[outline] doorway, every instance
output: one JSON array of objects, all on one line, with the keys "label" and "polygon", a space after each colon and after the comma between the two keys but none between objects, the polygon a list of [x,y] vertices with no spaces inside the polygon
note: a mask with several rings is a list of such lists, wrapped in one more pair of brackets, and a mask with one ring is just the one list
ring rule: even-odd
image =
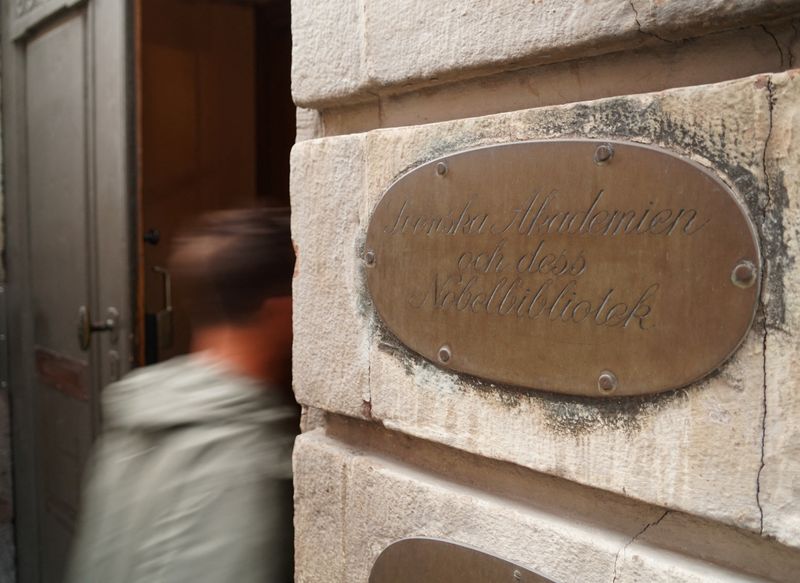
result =
[{"label": "doorway", "polygon": [[216,209],[264,205],[288,206],[289,154],[295,135],[295,112],[290,93],[291,36],[288,0],[92,0],[81,2],[0,2],[3,81],[3,148],[7,322],[11,405],[17,578],[22,583],[61,582],[74,535],[85,465],[102,416],[100,397],[102,388],[132,368],[188,351],[190,332],[179,288],[171,291],[172,312],[166,309],[166,263],[173,234],[197,215]]},{"label": "doorway", "polygon": [[136,365],[152,364],[189,351],[191,330],[185,308],[186,291],[172,284],[167,265],[172,239],[181,228],[203,213],[216,210],[260,206],[289,206],[289,155],[295,136],[295,113],[290,86],[291,46],[289,0],[250,2],[210,0],[139,0],[137,19],[137,66],[139,182],[139,272]]}]

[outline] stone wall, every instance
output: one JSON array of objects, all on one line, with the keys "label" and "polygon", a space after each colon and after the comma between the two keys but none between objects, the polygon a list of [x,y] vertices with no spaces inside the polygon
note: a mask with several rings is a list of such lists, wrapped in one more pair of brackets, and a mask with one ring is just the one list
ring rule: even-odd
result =
[{"label": "stone wall", "polygon": [[[471,545],[534,569],[555,580],[692,581],[765,578],[790,581],[800,569],[800,257],[800,69],[800,3],[787,1],[707,2],[600,1],[583,4],[499,1],[486,10],[451,2],[312,2],[294,0],[294,100],[304,108],[300,137],[292,156],[293,235],[300,255],[295,285],[295,392],[307,415],[295,452],[297,581],[365,581],[377,556],[391,541],[410,536],[433,536]],[[382,328],[366,290],[361,254],[369,218],[384,190],[405,170],[445,154],[481,145],[568,137],[626,140],[663,147],[707,167],[732,188],[757,228],[764,262],[764,282],[757,318],[742,346],[720,370],[692,386],[655,396],[608,400],[559,396],[498,386],[442,370],[403,347]]]}]

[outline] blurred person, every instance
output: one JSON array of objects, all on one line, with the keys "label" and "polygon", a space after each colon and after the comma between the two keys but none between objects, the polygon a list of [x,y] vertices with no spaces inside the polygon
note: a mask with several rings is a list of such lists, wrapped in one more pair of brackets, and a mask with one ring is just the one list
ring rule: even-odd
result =
[{"label": "blurred person", "polygon": [[81,518],[67,580],[72,583],[183,582],[287,582],[292,580],[292,505],[291,452],[299,418],[290,390],[291,328],[291,282],[294,266],[294,254],[289,232],[288,213],[261,209],[215,213],[206,217],[176,242],[170,263],[174,279],[190,291],[189,305],[193,326],[191,354],[132,372],[103,392],[104,429],[90,462]]}]

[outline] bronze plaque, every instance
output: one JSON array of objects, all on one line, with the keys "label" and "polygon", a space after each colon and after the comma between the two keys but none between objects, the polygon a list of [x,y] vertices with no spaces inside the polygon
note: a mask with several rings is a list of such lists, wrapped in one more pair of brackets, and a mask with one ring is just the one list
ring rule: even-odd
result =
[{"label": "bronze plaque", "polygon": [[691,161],[661,149],[634,144],[575,140],[516,143],[468,150],[416,167],[391,185],[375,209],[368,228],[364,257],[368,289],[382,321],[404,344],[440,366],[501,383],[568,394],[618,396],[652,393],[688,385],[719,367],[738,347],[752,323],[760,285],[760,256],[754,228],[730,190],[710,172]]},{"label": "bronze plaque", "polygon": [[496,582],[519,583],[553,583],[552,580],[511,562],[468,546],[444,540],[420,537],[400,539],[386,547],[378,557],[370,573],[369,583],[489,583]]}]

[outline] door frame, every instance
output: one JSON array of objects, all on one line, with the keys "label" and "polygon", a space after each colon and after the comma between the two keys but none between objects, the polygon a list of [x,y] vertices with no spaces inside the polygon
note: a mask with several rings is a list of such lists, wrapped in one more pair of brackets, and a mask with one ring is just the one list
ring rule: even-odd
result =
[{"label": "door frame", "polygon": [[[15,18],[16,1],[0,1],[2,35],[2,131],[4,192],[5,270],[1,284],[5,286],[8,348],[8,395],[10,406],[14,522],[17,580],[22,583],[39,582],[39,524],[36,433],[37,398],[34,388],[33,326],[30,293],[26,148],[25,99],[24,90],[25,52],[20,43],[32,34],[74,10],[85,10],[93,46],[85,52],[92,59],[87,65],[87,106],[92,118],[87,128],[91,161],[88,169],[95,221],[88,237],[96,243],[90,255],[92,297],[86,298],[94,314],[104,314],[108,306],[116,306],[120,313],[120,328],[118,344],[112,346],[107,335],[95,335],[88,355],[94,392],[130,367],[134,355],[133,348],[137,270],[137,165],[134,80],[134,13],[132,0],[46,0],[24,16]],[[100,426],[99,399],[95,399],[94,430]],[[102,58],[96,58],[96,47],[102,47]],[[117,352],[117,363],[113,361],[112,349]],[[118,265],[123,256],[127,265]]]}]

